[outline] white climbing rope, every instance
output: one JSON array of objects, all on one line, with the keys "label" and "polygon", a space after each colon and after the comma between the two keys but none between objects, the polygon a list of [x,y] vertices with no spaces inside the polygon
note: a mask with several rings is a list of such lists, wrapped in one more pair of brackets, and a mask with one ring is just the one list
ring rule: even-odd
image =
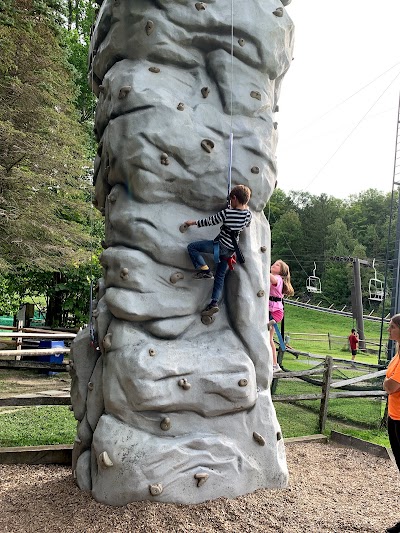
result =
[{"label": "white climbing rope", "polygon": [[229,205],[229,197],[231,189],[232,179],[232,173],[233,151],[233,105],[233,60],[234,56],[233,52],[234,42],[234,0],[231,0],[231,69],[230,92],[230,126],[229,149],[229,156],[228,179],[228,190],[227,201]]}]

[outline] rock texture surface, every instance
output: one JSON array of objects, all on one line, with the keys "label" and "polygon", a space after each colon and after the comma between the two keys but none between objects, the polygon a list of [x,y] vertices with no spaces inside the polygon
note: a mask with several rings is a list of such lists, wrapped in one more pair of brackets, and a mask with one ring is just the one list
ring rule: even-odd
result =
[{"label": "rock texture surface", "polygon": [[[100,258],[104,274],[99,283],[93,316],[98,348],[92,347],[87,329],[74,341],[71,396],[78,427],[73,466],[79,487],[91,491],[96,500],[116,506],[143,499],[181,503],[195,503],[222,496],[233,497],[263,487],[285,487],[288,478],[284,446],[270,395],[272,368],[266,324],[268,320],[269,227],[262,211],[276,184],[277,103],[281,81],[291,62],[293,25],[281,2],[273,0],[234,1],[233,42],[231,36],[231,0],[211,0],[207,3],[170,0],[105,0],[100,8],[92,37],[90,81],[98,98],[95,129],[99,144],[95,165],[96,206],[105,214],[105,248]],[[216,320],[208,326],[201,323],[199,312],[209,302],[212,281],[194,281],[186,247],[190,241],[214,238],[219,228],[179,230],[183,220],[203,218],[225,207],[230,132],[233,136],[232,184],[243,183],[252,189],[253,222],[240,239],[247,262],[226,277],[225,294]]]}]

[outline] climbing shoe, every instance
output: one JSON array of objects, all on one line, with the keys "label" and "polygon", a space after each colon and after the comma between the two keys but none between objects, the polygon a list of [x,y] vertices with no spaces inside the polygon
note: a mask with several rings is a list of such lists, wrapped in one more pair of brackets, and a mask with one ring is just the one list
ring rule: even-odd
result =
[{"label": "climbing shoe", "polygon": [[218,312],[219,312],[219,308],[217,305],[213,304],[210,303],[201,313],[202,316],[211,316]]},{"label": "climbing shoe", "polygon": [[198,280],[207,279],[214,279],[213,273],[209,270],[200,270],[193,275],[193,278]]},{"label": "climbing shoe", "polygon": [[400,533],[400,522],[399,522],[393,526],[386,529],[386,533]]}]

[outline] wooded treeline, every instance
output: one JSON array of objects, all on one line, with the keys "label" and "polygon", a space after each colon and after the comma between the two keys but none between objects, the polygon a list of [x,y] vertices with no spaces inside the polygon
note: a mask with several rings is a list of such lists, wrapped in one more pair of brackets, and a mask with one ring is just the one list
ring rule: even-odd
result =
[{"label": "wooded treeline", "polygon": [[[101,250],[103,221],[91,204],[93,159],[96,147],[93,137],[93,117],[95,102],[87,82],[87,60],[90,30],[97,5],[86,0],[0,0],[0,314],[15,312],[27,295],[36,299],[45,296],[49,311],[47,319],[48,325],[65,325],[69,315],[77,323],[86,322],[89,305],[89,280],[99,278],[100,271],[97,257]],[[306,277],[312,273],[314,260],[323,285],[323,296],[327,301],[343,305],[350,302],[351,266],[328,261],[331,255],[347,255],[377,259],[377,268],[382,276],[385,259],[391,196],[370,190],[345,200],[299,192],[284,193],[278,189],[265,209],[272,231],[272,259],[282,258],[289,263],[295,288],[298,294],[304,292]],[[372,273],[363,269],[364,287]]]},{"label": "wooded treeline", "polygon": [[[289,264],[294,288],[298,296],[306,292],[307,277],[313,275],[314,263],[316,263],[316,275],[321,279],[322,293],[312,297],[314,301],[321,301],[325,304],[334,304],[338,306],[351,305],[351,288],[353,284],[352,264],[332,260],[333,257],[357,257],[361,259],[375,260],[378,279],[384,280],[387,249],[389,253],[388,285],[391,286],[392,264],[395,248],[395,228],[397,216],[397,194],[393,203],[392,229],[389,245],[388,241],[391,210],[391,193],[383,193],[375,189],[370,189],[351,196],[344,200],[322,194],[317,196],[304,192],[291,191],[288,195],[277,188],[264,212],[270,223],[272,243],[272,261],[281,258]],[[372,268],[362,267],[361,272],[365,309],[375,308],[380,304],[368,301],[368,280],[376,276]]]},{"label": "wooded treeline", "polygon": [[60,325],[67,315],[66,307],[73,311],[81,322],[87,313],[89,296],[88,289],[88,274],[98,274],[98,261],[91,265],[91,255],[98,256],[102,222],[91,204],[92,163],[95,146],[92,135],[94,100],[89,90],[86,77],[89,32],[93,17],[93,4],[79,1],[25,0],[1,0],[0,5],[0,264],[2,274],[0,281],[0,313],[13,312],[24,297],[44,295],[52,311],[47,318],[50,325]]}]

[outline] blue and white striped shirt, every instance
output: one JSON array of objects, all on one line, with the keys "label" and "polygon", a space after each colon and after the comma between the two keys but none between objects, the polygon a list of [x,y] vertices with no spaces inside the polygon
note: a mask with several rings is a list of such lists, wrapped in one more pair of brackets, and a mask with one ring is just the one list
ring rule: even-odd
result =
[{"label": "blue and white striped shirt", "polygon": [[236,239],[237,243],[239,240],[239,234],[244,228],[249,226],[252,218],[252,213],[247,209],[241,210],[239,209],[227,208],[205,219],[197,220],[197,226],[200,227],[222,224],[224,225],[216,238],[221,244],[230,250],[234,250],[230,234],[224,227],[225,226],[232,231],[238,232]]}]

